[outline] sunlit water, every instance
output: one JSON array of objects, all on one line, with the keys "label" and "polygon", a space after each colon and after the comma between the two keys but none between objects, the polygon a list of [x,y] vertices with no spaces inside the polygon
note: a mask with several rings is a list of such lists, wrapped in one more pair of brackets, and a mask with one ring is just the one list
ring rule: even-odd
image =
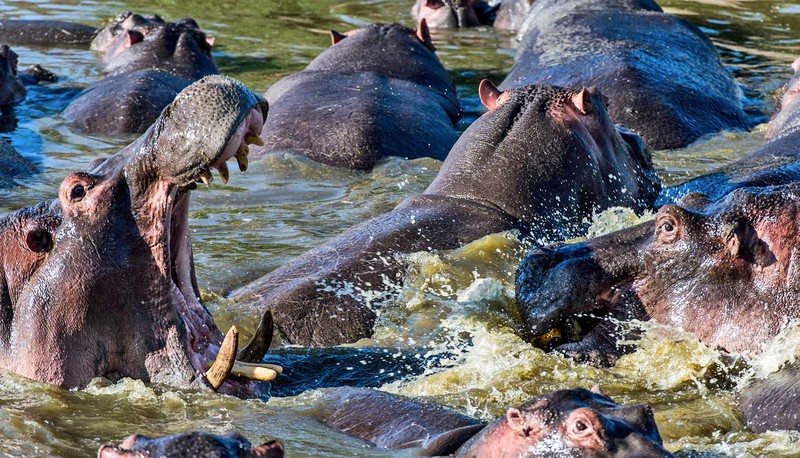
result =
[{"label": "sunlit water", "polygon": [[[529,397],[555,389],[597,384],[619,402],[647,402],[654,407],[659,427],[669,450],[705,452],[712,456],[794,456],[800,448],[800,435],[781,431],[759,435],[747,433],[736,413],[731,389],[750,373],[767,373],[793,356],[798,345],[797,332],[789,331],[750,364],[723,362],[722,356],[681,331],[648,324],[637,324],[646,330],[638,351],[621,359],[614,368],[600,370],[541,352],[520,340],[513,290],[514,269],[525,248],[512,233],[484,238],[457,252],[409,255],[410,272],[394,306],[382,310],[374,338],[356,346],[399,348],[429,364],[381,388],[389,391],[425,397],[487,420]],[[436,160],[389,160],[369,173],[335,169],[291,156],[272,156],[254,164],[245,175],[235,173],[229,186],[215,185],[195,192],[191,221],[199,282],[221,327],[234,322],[250,330],[258,317],[243,315],[221,297],[231,289],[261,275],[356,223],[389,210],[405,197],[425,189],[441,165]],[[316,393],[258,401],[242,401],[218,395],[166,389],[126,380],[114,385],[100,380],[85,390],[65,391],[0,373],[0,454],[23,456],[87,456],[107,441],[117,441],[134,432],[162,435],[196,428],[219,433],[237,431],[254,440],[283,439],[291,456],[409,456],[407,452],[379,451],[360,441],[322,427],[312,417]],[[344,31],[376,21],[409,23],[410,0],[295,0],[202,2],[179,0],[155,2],[5,2],[0,3],[0,17],[68,19],[97,25],[123,10],[162,14],[167,20],[191,16],[218,39],[214,54],[223,73],[235,76],[259,93],[282,77],[299,70],[329,45],[328,29]],[[69,172],[83,169],[94,157],[115,152],[132,138],[86,137],[72,133],[57,115],[76,92],[101,76],[93,53],[78,49],[30,49],[16,46],[22,64],[40,63],[61,76],[59,83],[31,90],[26,102],[2,114],[0,128],[20,152],[38,163],[43,172],[23,181],[18,188],[0,191],[0,208],[8,211],[55,196],[59,181]],[[790,74],[789,64],[800,54],[800,2],[715,0],[687,1],[662,1],[667,10],[689,19],[711,36],[736,79],[742,84],[748,108],[769,118],[777,95]],[[455,81],[465,110],[463,129],[481,113],[475,87],[483,77],[499,82],[512,64],[514,36],[481,28],[433,33],[439,55]],[[735,159],[764,143],[763,128],[749,133],[723,133],[684,150],[657,152],[656,161],[665,183],[674,183]],[[597,217],[596,234],[636,222],[631,214],[619,210]]]}]

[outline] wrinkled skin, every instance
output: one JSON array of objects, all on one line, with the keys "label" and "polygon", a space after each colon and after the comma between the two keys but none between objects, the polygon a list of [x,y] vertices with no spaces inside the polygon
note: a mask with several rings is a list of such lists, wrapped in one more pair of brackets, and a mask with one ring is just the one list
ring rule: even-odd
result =
[{"label": "wrinkled skin", "polygon": [[0,19],[0,42],[10,44],[47,46],[70,45],[80,46],[89,44],[98,31],[95,27],[62,21],[38,20],[22,20]]},{"label": "wrinkled skin", "polygon": [[120,446],[105,445],[99,449],[98,458],[183,458],[191,457],[204,458],[281,458],[285,455],[283,445],[277,441],[270,441],[254,447],[247,439],[237,434],[222,436],[198,432],[189,432],[158,438],[151,438],[138,434],[129,436]]},{"label": "wrinkled skin", "polygon": [[650,408],[644,405],[620,406],[600,393],[582,389],[559,390],[540,396],[516,408],[509,409],[505,415],[489,425],[433,404],[417,401],[401,396],[368,389],[338,388],[323,391],[317,410],[312,414],[326,425],[370,442],[381,448],[395,449],[418,448],[418,453],[425,456],[492,457],[541,457],[560,456],[583,457],[672,457],[664,448]]},{"label": "wrinkled skin", "polygon": [[25,87],[19,77],[18,70],[18,55],[6,45],[0,45],[0,107],[12,104],[23,99],[26,93]]},{"label": "wrinkled skin", "polygon": [[[405,269],[400,254],[429,250],[453,250],[488,234],[517,229],[539,241],[581,235],[592,212],[620,204],[641,210],[649,208],[660,186],[652,168],[649,151],[638,136],[619,129],[609,121],[599,94],[587,90],[574,92],[548,86],[532,86],[500,94],[488,81],[481,84],[481,97],[491,110],[470,126],[455,144],[434,181],[422,195],[407,198],[394,211],[360,224],[256,281],[232,292],[229,297],[249,309],[271,309],[277,326],[289,343],[310,346],[337,345],[370,336],[375,318],[373,308],[391,297],[392,289],[385,290],[385,282],[400,283]],[[244,361],[259,361],[264,351],[251,346],[243,350]],[[358,290],[385,291],[383,296],[366,303]]]},{"label": "wrinkled skin", "polygon": [[495,28],[502,30],[515,31],[519,30],[525,21],[528,13],[536,0],[504,0],[500,2],[500,7],[497,12],[495,20],[493,24]]},{"label": "wrinkled skin", "polygon": [[108,74],[105,78],[91,85],[67,107],[63,114],[65,119],[81,132],[111,134],[140,133],[146,130],[179,92],[198,79],[219,72],[211,55],[212,39],[204,34],[191,19],[156,26],[146,34],[138,34],[136,40],[130,41],[133,31],[125,30],[116,37],[108,47],[104,61],[104,67]]},{"label": "wrinkled skin", "polygon": [[712,43],[699,29],[684,20],[665,13],[651,0],[540,0],[533,6],[521,33],[523,37],[514,66],[501,87],[508,89],[529,84],[545,83],[574,88],[596,86],[608,99],[608,110],[612,120],[642,135],[652,148],[661,149],[685,147],[704,135],[726,130],[744,129],[756,124],[742,109],[740,90],[722,64]]},{"label": "wrinkled skin", "polygon": [[[211,167],[223,167],[250,135],[258,135],[266,115],[267,104],[236,81],[215,75],[201,80],[183,91],[145,134],[109,159],[95,162],[88,173],[74,173],[62,181],[58,199],[14,212],[0,220],[0,276],[0,367],[32,379],[69,388],[85,386],[93,377],[128,377],[180,387],[206,388],[203,365],[213,359],[223,337],[199,298],[188,231],[189,196],[195,180]],[[264,394],[265,385],[229,380],[222,385],[221,391],[247,396]],[[73,272],[68,283],[63,282],[64,272]]]},{"label": "wrinkled skin", "polygon": [[427,27],[423,24],[416,32],[398,24],[376,24],[344,34],[332,33],[334,44],[309,64],[305,70],[283,79],[271,87],[265,95],[270,104],[271,114],[262,136],[265,146],[254,154],[290,151],[329,165],[369,170],[385,156],[444,158],[459,136],[454,126],[460,116],[460,107],[452,81],[434,53]]},{"label": "wrinkled skin", "polygon": [[493,6],[487,1],[475,0],[417,0],[411,11],[412,16],[417,22],[422,19],[426,20],[428,26],[432,28],[447,28],[470,27],[482,25],[491,25],[494,20],[494,16],[498,8],[497,5]]}]

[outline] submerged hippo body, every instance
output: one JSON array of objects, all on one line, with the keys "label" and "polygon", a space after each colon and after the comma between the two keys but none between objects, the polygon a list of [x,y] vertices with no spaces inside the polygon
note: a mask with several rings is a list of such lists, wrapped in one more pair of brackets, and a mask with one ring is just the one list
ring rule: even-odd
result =
[{"label": "submerged hippo body", "polygon": [[0,137],[0,188],[13,187],[16,183],[15,179],[30,175],[36,171],[36,167],[17,153],[11,145],[5,140]]},{"label": "submerged hippo body", "polygon": [[237,434],[222,436],[198,432],[189,432],[158,438],[151,438],[138,434],[130,436],[119,446],[106,445],[100,448],[97,458],[140,458],[144,457],[175,458],[281,458],[285,455],[282,444],[277,441],[270,441],[254,447],[247,439]]},{"label": "submerged hippo body", "polygon": [[423,456],[494,457],[520,458],[529,456],[614,457],[672,457],[664,448],[650,408],[643,405],[621,406],[602,394],[583,389],[560,390],[536,398],[516,408],[509,409],[506,414],[489,425],[439,406],[369,389],[340,388],[324,390],[315,416],[328,426],[368,441],[381,448],[395,449],[418,448]]},{"label": "submerged hippo body", "polygon": [[800,101],[796,98],[798,79],[794,77],[782,101],[781,110],[770,125],[770,141],[746,157],[679,185],[664,190],[657,203],[662,206],[655,220],[580,243],[549,249],[536,249],[523,260],[517,275],[517,298],[534,341],[554,328],[563,330],[573,327],[570,321],[583,321],[584,332],[579,336],[567,331],[576,342],[557,342],[561,351],[578,356],[588,353],[611,355],[617,353],[614,336],[608,336],[608,323],[586,322],[585,315],[608,315],[618,318],[649,318],[693,332],[709,345],[732,351],[755,352],[784,326],[786,318],[800,318],[796,303],[800,299],[795,290],[792,248],[786,244],[799,235],[794,216],[800,210],[797,184],[800,180]]},{"label": "submerged hippo body", "polygon": [[0,42],[9,44],[46,46],[59,45],[88,45],[99,31],[95,27],[62,21],[38,20],[24,20],[0,19]]},{"label": "submerged hippo body", "polygon": [[21,100],[25,97],[26,93],[25,87],[21,79],[18,70],[18,55],[6,45],[0,45],[0,107],[12,104]]},{"label": "submerged hippo body", "polygon": [[345,35],[333,34],[334,45],[309,64],[307,68],[276,83],[265,93],[271,108],[271,114],[262,136],[266,146],[257,153],[290,151],[330,165],[360,169],[370,169],[385,156],[397,156],[409,158],[428,157],[443,159],[458,137],[454,124],[461,115],[455,89],[446,71],[434,53],[425,24],[417,32],[397,24],[384,25],[378,24],[359,29]]},{"label": "submerged hippo body", "polygon": [[91,85],[75,100],[68,106],[63,114],[64,118],[79,130],[89,133],[140,133],[147,129],[179,92],[201,77],[217,73],[217,68],[210,53],[212,41],[195,24],[186,20],[160,25],[145,35],[129,30],[120,33],[107,47],[104,69],[109,72],[105,78]]},{"label": "submerged hippo body", "polygon": [[[593,212],[616,204],[642,209],[649,207],[659,186],[652,169],[649,151],[638,136],[619,130],[609,121],[598,95],[585,90],[574,92],[547,86],[532,86],[501,93],[487,82],[481,83],[481,98],[491,111],[474,122],[455,144],[436,179],[422,195],[406,199],[394,211],[361,224],[260,279],[231,293],[232,299],[250,308],[271,309],[277,325],[289,342],[309,346],[325,346],[351,342],[370,335],[376,314],[358,293],[362,290],[385,290],[384,284],[402,281],[403,265],[398,255],[417,251],[454,249],[488,234],[514,229],[541,239],[559,239],[581,233]],[[245,350],[247,360],[259,360],[263,353],[252,347]]]},{"label": "submerged hippo body", "polygon": [[642,135],[651,147],[658,149],[685,147],[704,135],[730,129],[745,129],[755,124],[742,109],[740,90],[722,64],[712,43],[698,28],[683,20],[664,12],[652,0],[539,0],[534,4],[523,28],[524,37],[516,58],[516,63],[500,88],[513,88],[528,84],[550,84],[573,88],[596,86],[608,99],[608,110],[612,119]]},{"label": "submerged hippo body", "polygon": [[[184,90],[141,137],[110,158],[91,167],[88,173],[70,174],[61,184],[58,199],[14,212],[0,220],[1,260],[0,302],[3,318],[0,328],[0,367],[29,378],[65,387],[81,387],[97,376],[131,377],[174,386],[208,387],[204,366],[218,350],[223,337],[200,300],[194,272],[188,228],[189,195],[195,181],[214,167],[227,174],[226,160],[234,156],[246,139],[258,135],[266,115],[266,103],[239,83],[224,77],[207,77]],[[227,381],[221,389],[240,394],[262,393],[264,387],[248,383]],[[63,284],[64,272],[72,272],[68,288]],[[225,347],[229,356],[236,351],[234,345]]]}]

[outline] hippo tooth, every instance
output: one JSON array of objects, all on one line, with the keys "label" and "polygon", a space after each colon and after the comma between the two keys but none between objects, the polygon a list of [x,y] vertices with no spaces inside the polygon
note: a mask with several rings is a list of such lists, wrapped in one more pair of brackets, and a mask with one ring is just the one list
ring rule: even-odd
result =
[{"label": "hippo tooth", "polygon": [[238,330],[236,326],[232,326],[226,335],[214,362],[205,374],[207,380],[214,390],[218,389],[228,377],[231,373],[235,365],[235,359],[238,348]]},{"label": "hippo tooth", "polygon": [[240,171],[244,172],[247,170],[249,162],[248,160],[249,150],[246,144],[243,144],[237,151],[235,155]]},{"label": "hippo tooth", "polygon": [[259,136],[253,135],[247,135],[245,138],[245,142],[248,144],[254,144],[260,146],[264,146],[264,142],[263,141]]},{"label": "hippo tooth", "polygon": [[219,166],[216,167],[224,184],[227,184],[229,180],[229,170],[226,163],[222,162]]},{"label": "hippo tooth", "polygon": [[201,173],[200,177],[201,181],[207,185],[209,185],[212,181],[213,183],[213,177],[210,170],[208,169],[204,171]]},{"label": "hippo tooth", "polygon": [[267,381],[274,380],[282,371],[282,367],[266,364],[249,364],[236,361],[233,366],[230,374],[240,377],[252,380]]}]

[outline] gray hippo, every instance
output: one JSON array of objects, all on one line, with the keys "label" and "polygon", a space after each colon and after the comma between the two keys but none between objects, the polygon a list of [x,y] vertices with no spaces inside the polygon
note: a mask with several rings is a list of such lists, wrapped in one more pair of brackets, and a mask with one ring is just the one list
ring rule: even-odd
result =
[{"label": "gray hippo", "polygon": [[[435,180],[423,194],[406,199],[391,212],[355,226],[329,242],[293,260],[265,276],[230,293],[232,299],[251,310],[271,309],[277,326],[289,343],[310,346],[337,345],[370,336],[376,314],[358,293],[359,289],[380,289],[386,280],[401,282],[404,264],[398,255],[420,251],[455,249],[488,234],[517,229],[537,240],[560,240],[583,233],[594,211],[620,205],[642,210],[649,208],[661,186],[651,164],[650,151],[639,137],[614,125],[608,118],[599,93],[587,90],[572,91],[550,86],[529,86],[502,93],[486,80],[480,84],[480,98],[490,111],[473,123],[454,145]],[[242,350],[242,361],[260,361],[264,351],[251,345]]]},{"label": "gray hippo", "polygon": [[363,388],[337,388],[324,390],[313,415],[326,425],[373,443],[379,448],[396,449],[417,448],[422,456],[444,456],[494,458],[551,457],[559,456],[582,457],[672,457],[664,448],[651,409],[644,405],[620,406],[597,390],[575,389],[555,391],[535,398],[516,408],[509,408],[505,415],[488,425],[482,422],[436,405],[414,400],[401,396]]},{"label": "gray hippo", "polygon": [[201,302],[194,270],[188,223],[190,190],[214,168],[227,175],[227,160],[247,153],[246,145],[262,130],[268,104],[236,81],[214,75],[198,81],[181,92],[142,136],[108,159],[95,161],[88,172],[74,173],[62,180],[57,199],[11,213],[0,220],[0,279],[0,368],[29,378],[68,388],[81,387],[97,376],[129,377],[181,387],[214,388],[244,396],[264,394],[265,384],[224,378],[232,372],[259,376],[260,369],[235,363],[237,332],[233,328],[224,339]]},{"label": "gray hippo", "polygon": [[642,135],[650,147],[657,149],[685,147],[704,135],[732,129],[747,129],[756,123],[743,110],[739,88],[721,62],[714,46],[705,34],[687,21],[663,12],[653,0],[538,0],[529,13],[522,33],[523,37],[514,66],[500,88],[509,89],[530,84],[549,84],[572,88],[595,86],[606,96],[611,119]]},{"label": "gray hippo", "polygon": [[197,432],[177,434],[160,438],[152,438],[137,434],[129,436],[120,446],[104,445],[98,450],[98,458],[143,458],[147,457],[172,458],[284,458],[284,446],[278,441],[271,441],[254,446],[245,438],[237,434],[222,436]]},{"label": "gray hippo", "polygon": [[563,337],[547,344],[579,358],[588,356],[597,362],[612,362],[619,350],[616,346],[615,327],[602,317],[651,319],[692,331],[710,346],[738,352],[755,352],[767,340],[777,335],[787,318],[800,318],[795,302],[800,299],[793,284],[795,223],[794,216],[799,207],[797,183],[800,179],[800,105],[796,97],[798,80],[794,77],[782,101],[782,107],[770,126],[770,141],[740,160],[663,191],[658,202],[660,208],[655,220],[580,243],[547,249],[534,249],[522,262],[517,274],[517,296],[521,313],[530,331],[530,340],[536,342],[555,329]]},{"label": "gray hippo", "polygon": [[36,170],[35,166],[24,158],[4,139],[0,137],[0,188],[7,188],[16,185],[16,179],[33,174]]},{"label": "gray hippo", "polygon": [[426,19],[428,26],[432,28],[444,28],[471,27],[483,25],[492,25],[499,30],[517,31],[522,25],[535,0],[504,0],[500,2],[479,0],[417,0],[411,13],[415,20]]},{"label": "gray hippo", "polygon": [[88,87],[64,110],[63,117],[80,131],[90,133],[116,134],[144,132],[178,93],[198,79],[219,72],[210,53],[214,41],[197,27],[196,21],[186,19],[172,23],[144,26],[140,30],[149,30],[145,33],[131,29],[122,31],[105,46],[104,69],[109,73],[106,77]]},{"label": "gray hippo", "polygon": [[0,107],[6,106],[21,101],[26,95],[26,85],[36,85],[42,82],[52,82],[57,80],[56,75],[38,65],[32,65],[27,69],[20,71],[18,69],[18,55],[7,45],[0,45]]},{"label": "gray hippo", "polygon": [[375,24],[343,34],[331,32],[333,45],[310,63],[305,70],[282,79],[270,88],[265,95],[270,104],[271,113],[262,135],[265,147],[253,151],[257,156],[268,152],[291,151],[329,165],[359,169],[370,169],[385,156],[397,156],[409,158],[428,157],[443,159],[458,137],[454,124],[460,118],[460,108],[454,85],[436,56],[425,21],[421,21],[416,31],[397,24]]}]

